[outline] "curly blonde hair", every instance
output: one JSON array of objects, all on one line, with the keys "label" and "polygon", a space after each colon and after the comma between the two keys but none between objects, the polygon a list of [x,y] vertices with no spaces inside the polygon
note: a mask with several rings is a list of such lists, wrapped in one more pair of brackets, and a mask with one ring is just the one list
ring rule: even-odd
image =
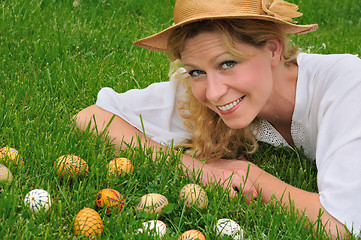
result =
[{"label": "curly blonde hair", "polygon": [[[182,82],[187,89],[185,100],[178,103],[180,115],[184,118],[186,127],[192,134],[192,138],[182,143],[182,147],[187,148],[189,153],[200,159],[207,160],[221,158],[236,158],[240,155],[254,153],[258,146],[257,142],[252,132],[257,131],[259,120],[256,118],[251,125],[242,129],[230,129],[217,114],[201,103],[194,96],[191,89],[190,77],[186,77]],[[168,55],[173,64],[173,70],[175,64],[180,62],[181,56],[184,46],[184,42],[188,39],[194,37],[203,32],[216,32],[220,33],[225,46],[231,54],[244,58],[250,57],[235,48],[235,43],[245,43],[255,47],[262,48],[269,39],[280,39],[283,45],[281,60],[286,66],[292,63],[296,64],[296,59],[298,52],[297,47],[289,47],[289,41],[281,26],[275,23],[259,20],[249,20],[229,19],[227,20],[208,20],[189,24],[181,27],[173,31],[169,37],[167,48]]]}]

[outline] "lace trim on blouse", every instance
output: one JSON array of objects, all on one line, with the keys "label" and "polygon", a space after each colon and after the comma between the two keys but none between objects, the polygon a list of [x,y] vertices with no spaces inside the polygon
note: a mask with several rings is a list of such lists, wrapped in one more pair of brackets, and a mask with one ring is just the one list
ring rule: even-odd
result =
[{"label": "lace trim on blouse", "polygon": [[[281,135],[268,121],[261,118],[259,128],[254,130],[254,134],[257,140],[270,144],[277,147],[284,146],[288,147],[295,150],[295,149],[290,146],[287,142]],[[309,141],[308,131],[304,125],[296,121],[292,121],[291,128],[291,132],[292,138],[297,149],[298,148],[302,148],[304,152],[307,156],[311,156],[311,149]]]}]

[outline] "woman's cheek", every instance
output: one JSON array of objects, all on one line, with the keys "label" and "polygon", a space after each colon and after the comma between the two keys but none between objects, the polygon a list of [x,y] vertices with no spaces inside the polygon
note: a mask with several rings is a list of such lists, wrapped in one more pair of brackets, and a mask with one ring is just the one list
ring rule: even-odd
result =
[{"label": "woman's cheek", "polygon": [[192,80],[191,85],[192,92],[196,99],[197,99],[201,102],[205,102],[205,89],[203,85],[200,81],[193,81]]}]

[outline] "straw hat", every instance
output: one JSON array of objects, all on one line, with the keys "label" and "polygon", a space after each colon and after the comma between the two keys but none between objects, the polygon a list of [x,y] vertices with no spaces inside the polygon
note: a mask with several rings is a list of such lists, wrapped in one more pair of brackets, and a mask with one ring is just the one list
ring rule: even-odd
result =
[{"label": "straw hat", "polygon": [[153,35],[136,41],[133,45],[156,51],[166,51],[167,45],[167,40],[170,33],[176,29],[186,24],[203,20],[220,19],[259,19],[279,23],[284,29],[286,33],[293,34],[301,34],[315,31],[318,27],[318,24],[304,25],[300,25],[296,22],[292,22],[292,18],[299,17],[303,14],[297,11],[299,6],[280,0],[176,0],[174,11],[174,23],[173,25],[158,33]]}]

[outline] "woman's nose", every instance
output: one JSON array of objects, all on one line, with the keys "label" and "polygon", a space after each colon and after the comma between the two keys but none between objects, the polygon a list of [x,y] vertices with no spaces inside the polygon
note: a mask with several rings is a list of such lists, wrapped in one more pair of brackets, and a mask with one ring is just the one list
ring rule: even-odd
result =
[{"label": "woman's nose", "polygon": [[211,74],[213,75],[207,74],[207,78],[206,95],[207,99],[212,102],[217,103],[221,98],[223,96],[228,92],[228,87],[224,82],[222,78],[216,74]]}]

